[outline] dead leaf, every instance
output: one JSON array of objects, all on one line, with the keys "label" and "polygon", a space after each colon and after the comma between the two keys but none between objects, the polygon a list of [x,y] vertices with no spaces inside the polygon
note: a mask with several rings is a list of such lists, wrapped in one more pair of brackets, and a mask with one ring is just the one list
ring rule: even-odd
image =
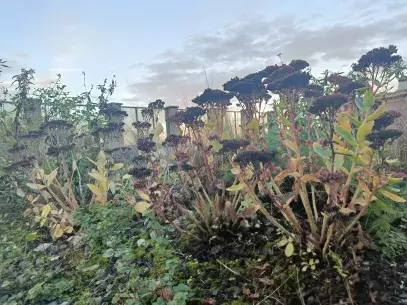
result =
[{"label": "dead leaf", "polygon": [[275,281],[274,283],[274,280],[265,278],[259,278],[258,280],[264,284],[270,286],[274,285]]},{"label": "dead leaf", "polygon": [[256,299],[260,297],[260,295],[257,291],[256,293],[250,295],[249,298],[254,299]]},{"label": "dead leaf", "polygon": [[156,294],[161,297],[164,301],[169,301],[173,299],[173,292],[171,288],[162,288],[164,289],[160,289],[156,291],[155,290],[155,295]]}]

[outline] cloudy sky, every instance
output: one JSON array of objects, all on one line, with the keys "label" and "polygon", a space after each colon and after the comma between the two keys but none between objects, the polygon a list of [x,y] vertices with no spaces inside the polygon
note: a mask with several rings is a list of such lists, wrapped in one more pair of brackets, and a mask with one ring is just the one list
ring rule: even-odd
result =
[{"label": "cloudy sky", "polygon": [[282,60],[305,59],[311,63],[315,75],[326,69],[346,71],[358,57],[371,48],[393,44],[398,46],[400,54],[407,58],[407,0],[287,0],[283,1],[267,0],[208,0],[202,1],[180,0],[139,0],[135,1],[125,0],[71,0],[67,1],[43,0],[15,0],[1,2],[1,12],[0,25],[2,32],[0,43],[0,58],[7,60],[11,67],[0,78],[4,85],[10,84],[11,77],[23,67],[36,69],[37,84],[44,85],[61,73],[64,81],[75,94],[83,89],[82,71],[86,72],[88,84],[100,84],[104,79],[116,75],[118,86],[114,99],[130,105],[140,106],[158,98],[163,99],[168,104],[184,105],[204,89],[207,85],[203,67],[205,67],[210,87],[217,88],[233,76],[243,76],[280,61],[276,54],[281,53]]}]

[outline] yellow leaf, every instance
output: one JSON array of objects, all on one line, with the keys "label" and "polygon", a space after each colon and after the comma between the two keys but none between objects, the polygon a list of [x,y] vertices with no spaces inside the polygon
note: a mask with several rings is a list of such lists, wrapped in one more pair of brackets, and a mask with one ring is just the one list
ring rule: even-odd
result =
[{"label": "yellow leaf", "polygon": [[399,162],[398,159],[392,159],[386,158],[386,160],[385,160],[388,165],[394,165],[398,163]]},{"label": "yellow leaf", "polygon": [[386,107],[385,103],[382,103],[381,106],[379,106],[377,110],[376,110],[366,119],[368,122],[373,121],[378,118],[382,113],[383,115],[383,113],[385,109],[385,105]]},{"label": "yellow leaf", "polygon": [[107,180],[107,178],[105,176],[98,173],[89,173],[89,177],[90,176],[97,180],[98,181],[102,182],[106,182]]},{"label": "yellow leaf", "polygon": [[36,178],[42,180],[44,177],[44,171],[43,169],[39,169],[36,173]]},{"label": "yellow leaf", "polygon": [[252,119],[247,125],[247,126],[249,129],[253,129],[255,130],[259,129],[259,123],[256,119]]},{"label": "yellow leaf", "polygon": [[46,218],[51,210],[52,210],[52,208],[50,204],[48,204],[43,207],[41,216],[42,218]]},{"label": "yellow leaf", "polygon": [[355,211],[349,208],[341,208],[340,211],[342,214],[347,215],[348,215],[355,212]]},{"label": "yellow leaf", "polygon": [[357,137],[357,142],[360,144],[364,142],[366,138],[366,137],[371,131],[373,127],[374,123],[374,121],[369,121],[371,122],[363,122],[362,124],[358,129],[356,137]]},{"label": "yellow leaf", "polygon": [[161,135],[163,133],[164,129],[164,128],[161,122],[158,122],[156,126],[155,133],[155,134],[157,137]]},{"label": "yellow leaf", "polygon": [[233,168],[232,167],[231,172],[232,174],[237,175],[241,173],[241,170],[237,167]]},{"label": "yellow leaf", "polygon": [[402,198],[399,196],[389,192],[385,190],[380,190],[380,193],[390,199],[396,202],[401,203],[405,203],[406,201],[406,199]]},{"label": "yellow leaf", "polygon": [[340,154],[352,156],[355,156],[355,153],[352,151],[346,148],[340,146],[336,146],[335,148],[335,152]]},{"label": "yellow leaf", "polygon": [[73,227],[72,226],[68,226],[64,229],[65,233],[72,233],[73,231]]},{"label": "yellow leaf", "polygon": [[147,202],[143,201],[139,202],[137,202],[135,206],[135,210],[139,213],[142,213],[147,210],[150,206],[151,205]]},{"label": "yellow leaf", "polygon": [[140,198],[145,201],[149,202],[151,201],[150,198],[147,194],[140,190],[136,190],[137,193]]},{"label": "yellow leaf", "polygon": [[87,184],[88,188],[92,191],[92,193],[98,196],[101,196],[103,193],[96,185],[92,184]]},{"label": "yellow leaf", "polygon": [[57,172],[58,168],[54,170],[50,173],[51,174],[45,176],[46,180],[46,183],[47,187],[50,187],[52,184],[57,175],[58,171]]},{"label": "yellow leaf", "polygon": [[242,190],[245,188],[245,184],[236,184],[238,185],[234,185],[226,189],[227,191],[234,192]]},{"label": "yellow leaf", "polygon": [[393,184],[397,184],[402,182],[403,180],[403,178],[389,177],[388,180],[389,183]]},{"label": "yellow leaf", "polygon": [[53,236],[57,238],[61,237],[62,236],[64,232],[60,225],[58,224],[57,224],[53,232]]},{"label": "yellow leaf", "polygon": [[294,251],[294,247],[293,243],[288,243],[286,247],[285,248],[285,253],[286,257],[289,257],[293,255]]},{"label": "yellow leaf", "polygon": [[290,140],[282,140],[282,141],[285,146],[293,151],[296,151],[296,147],[294,142]]},{"label": "yellow leaf", "polygon": [[124,164],[122,163],[117,163],[113,165],[110,170],[113,171],[119,170],[119,169],[123,168]]},{"label": "yellow leaf", "polygon": [[338,119],[339,125],[341,125],[346,131],[350,132],[352,131],[352,127],[349,121],[344,115],[340,115],[339,117],[338,115]]},{"label": "yellow leaf", "polygon": [[214,160],[214,156],[212,154],[208,156],[208,164],[211,165],[212,164]]},{"label": "yellow leaf", "polygon": [[130,179],[133,177],[131,175],[127,174],[123,176],[122,179],[125,180]]},{"label": "yellow leaf", "polygon": [[250,180],[253,176],[254,173],[253,172],[250,168],[246,168],[246,172],[245,179]]},{"label": "yellow leaf", "polygon": [[41,190],[45,188],[46,187],[45,185],[30,183],[25,184],[30,188],[36,190]]}]

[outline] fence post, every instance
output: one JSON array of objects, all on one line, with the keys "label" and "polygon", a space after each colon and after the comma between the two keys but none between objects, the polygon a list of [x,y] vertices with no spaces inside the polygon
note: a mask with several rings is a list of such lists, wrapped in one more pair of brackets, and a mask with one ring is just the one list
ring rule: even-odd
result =
[{"label": "fence post", "polygon": [[166,134],[167,136],[172,134],[173,135],[179,135],[180,133],[180,128],[178,124],[174,122],[171,122],[170,118],[176,114],[179,108],[178,106],[168,106],[164,108],[165,114]]}]

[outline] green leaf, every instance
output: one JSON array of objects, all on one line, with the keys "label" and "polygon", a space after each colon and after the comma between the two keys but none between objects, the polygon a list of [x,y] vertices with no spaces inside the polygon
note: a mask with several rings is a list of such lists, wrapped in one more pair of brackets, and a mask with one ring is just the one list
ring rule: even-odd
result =
[{"label": "green leaf", "polygon": [[37,232],[32,232],[34,233],[30,233],[26,235],[26,240],[28,241],[32,241],[37,239],[38,237]]},{"label": "green leaf", "polygon": [[366,137],[371,131],[373,127],[374,123],[374,121],[369,121],[371,122],[364,122],[358,129],[356,137],[357,137],[357,142],[360,144],[364,142],[366,138]]},{"label": "green leaf", "polygon": [[280,240],[277,244],[278,247],[282,247],[284,246],[288,243],[288,239],[284,238]]},{"label": "green leaf", "polygon": [[363,102],[366,106],[371,107],[374,105],[375,101],[375,99],[373,93],[370,91],[366,91],[363,98]]},{"label": "green leaf", "polygon": [[334,126],[335,131],[350,144],[353,146],[356,146],[357,144],[352,134],[341,126],[336,124]]},{"label": "green leaf", "polygon": [[214,150],[215,152],[219,152],[222,149],[223,145],[217,141],[211,141],[210,144]]},{"label": "green leaf", "polygon": [[324,149],[320,143],[316,142],[313,143],[313,148],[316,153],[324,159],[331,157],[331,152],[327,150]]},{"label": "green leaf", "polygon": [[363,112],[365,112],[369,110],[369,107],[366,105],[365,104],[363,100],[362,100],[358,97],[355,98],[355,103],[358,108]]},{"label": "green leaf", "polygon": [[352,115],[347,115],[347,116],[352,123],[357,127],[360,127],[361,123],[358,118]]},{"label": "green leaf", "polygon": [[97,264],[95,264],[88,267],[84,267],[86,268],[81,269],[81,271],[86,272],[95,270],[99,268],[99,265]]},{"label": "green leaf", "polygon": [[238,184],[234,185],[226,189],[227,191],[234,192],[242,190],[245,188],[245,184]]},{"label": "green leaf", "polygon": [[102,256],[105,258],[109,258],[114,256],[114,249],[110,248],[108,249],[104,252]]},{"label": "green leaf", "polygon": [[292,123],[286,118],[284,117],[280,117],[281,120],[286,126],[291,127],[292,127]]},{"label": "green leaf", "polygon": [[119,169],[123,168],[124,164],[122,163],[117,163],[113,165],[110,170],[113,171],[119,170]]},{"label": "green leaf", "polygon": [[285,249],[285,253],[286,257],[291,257],[293,255],[294,251],[294,247],[293,243],[288,243]]}]

